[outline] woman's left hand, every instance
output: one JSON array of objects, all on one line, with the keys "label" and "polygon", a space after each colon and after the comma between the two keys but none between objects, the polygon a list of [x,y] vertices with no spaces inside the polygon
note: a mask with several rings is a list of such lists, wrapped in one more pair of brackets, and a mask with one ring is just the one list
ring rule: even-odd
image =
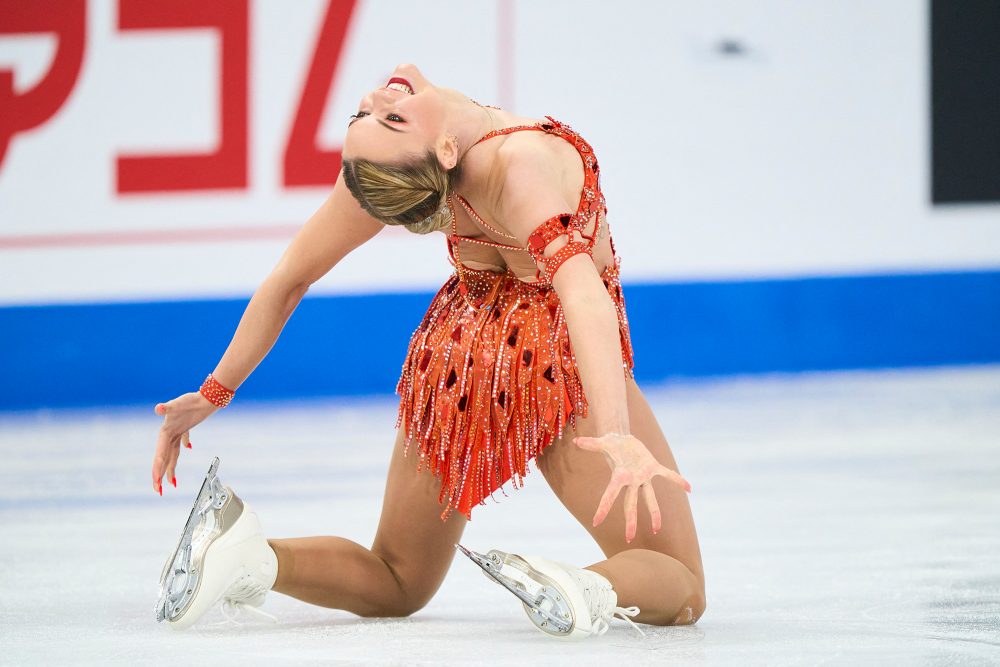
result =
[{"label": "woman's left hand", "polygon": [[641,491],[652,520],[652,529],[654,534],[661,529],[661,515],[651,482],[653,477],[660,475],[677,484],[690,493],[692,487],[681,475],[658,462],[642,442],[633,436],[612,433],[597,437],[577,436],[572,441],[582,449],[603,453],[612,470],[611,479],[601,499],[593,520],[594,527],[603,522],[621,491],[625,489],[624,507],[626,518],[626,541],[630,543],[635,538],[637,527],[637,513],[638,495]]}]

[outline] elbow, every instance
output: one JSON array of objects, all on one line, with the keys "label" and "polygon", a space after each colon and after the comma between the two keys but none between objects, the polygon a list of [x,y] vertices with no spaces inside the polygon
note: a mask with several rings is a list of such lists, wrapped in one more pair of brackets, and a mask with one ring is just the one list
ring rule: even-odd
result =
[{"label": "elbow", "polygon": [[282,318],[287,321],[295,311],[309,288],[309,284],[297,284],[290,287],[282,293],[282,300],[280,305]]},{"label": "elbow", "polygon": [[265,281],[272,289],[281,294],[285,295],[290,299],[299,300],[306,294],[312,283],[299,272],[295,272],[289,271],[284,265],[279,265],[270,274]]},{"label": "elbow", "polygon": [[298,283],[290,289],[286,298],[286,303],[285,310],[289,318],[308,291],[310,286],[308,283]]},{"label": "elbow", "polygon": [[284,304],[284,307],[289,313],[294,310],[310,288],[310,283],[300,279],[294,279],[282,271],[275,271],[270,274],[262,286],[271,296],[271,298]]},{"label": "elbow", "polygon": [[304,282],[294,285],[290,291],[290,299],[296,303],[298,303],[307,293],[311,286],[309,283]]}]

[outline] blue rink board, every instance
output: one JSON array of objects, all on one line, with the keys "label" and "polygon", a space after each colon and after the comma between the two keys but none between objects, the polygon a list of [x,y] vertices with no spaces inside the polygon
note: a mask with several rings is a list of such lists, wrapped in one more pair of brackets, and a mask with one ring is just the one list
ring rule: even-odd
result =
[{"label": "blue rink board", "polygon": [[[1000,362],[1000,271],[689,283],[626,284],[625,293],[636,355],[636,376],[642,382],[672,378],[772,372],[991,363]],[[156,402],[196,389],[224,352],[248,299],[0,307],[0,410]],[[328,395],[384,394],[393,391],[409,338],[432,297],[430,292],[355,296],[312,296],[303,300],[268,356],[240,389],[243,398],[283,398]]]}]

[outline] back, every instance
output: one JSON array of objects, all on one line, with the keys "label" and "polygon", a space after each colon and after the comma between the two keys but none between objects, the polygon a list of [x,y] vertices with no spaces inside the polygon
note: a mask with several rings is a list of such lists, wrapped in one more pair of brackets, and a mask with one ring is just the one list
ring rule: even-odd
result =
[{"label": "back", "polygon": [[[494,182],[480,202],[469,201],[459,193],[454,197],[456,214],[455,229],[450,239],[452,246],[461,243],[460,260],[470,268],[512,272],[521,280],[531,282],[538,279],[537,265],[529,252],[529,243],[545,238],[546,245],[557,234],[571,232],[574,240],[588,243],[599,273],[615,260],[607,225],[605,200],[600,188],[600,167],[589,143],[567,125],[547,116],[547,121],[495,131],[483,137],[480,142],[502,135],[504,143],[497,151],[490,179]],[[491,202],[502,201],[497,190],[523,179],[536,179],[543,174],[545,182],[556,184],[553,198],[565,203],[562,209],[570,216],[554,226],[549,235],[542,234],[533,239],[525,230],[534,229],[543,220],[518,220],[511,218],[514,214]]]}]

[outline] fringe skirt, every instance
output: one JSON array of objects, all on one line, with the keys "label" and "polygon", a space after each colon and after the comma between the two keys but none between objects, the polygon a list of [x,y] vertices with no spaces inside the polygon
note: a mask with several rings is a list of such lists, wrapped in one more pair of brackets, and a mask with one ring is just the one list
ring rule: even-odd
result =
[{"label": "fringe skirt", "polygon": [[[587,404],[559,298],[551,286],[525,283],[512,274],[463,269],[464,282],[454,273],[435,296],[421,324],[413,334],[397,388],[400,400],[397,428],[405,428],[406,452],[412,444],[419,452],[418,471],[426,467],[441,479],[439,502],[445,505],[442,521],[455,509],[471,520],[471,509],[512,479],[515,488],[522,486],[528,462],[561,435],[566,425],[575,427],[576,417],[587,415]],[[601,275],[617,310],[624,372],[630,378],[634,363],[617,258]]]}]

